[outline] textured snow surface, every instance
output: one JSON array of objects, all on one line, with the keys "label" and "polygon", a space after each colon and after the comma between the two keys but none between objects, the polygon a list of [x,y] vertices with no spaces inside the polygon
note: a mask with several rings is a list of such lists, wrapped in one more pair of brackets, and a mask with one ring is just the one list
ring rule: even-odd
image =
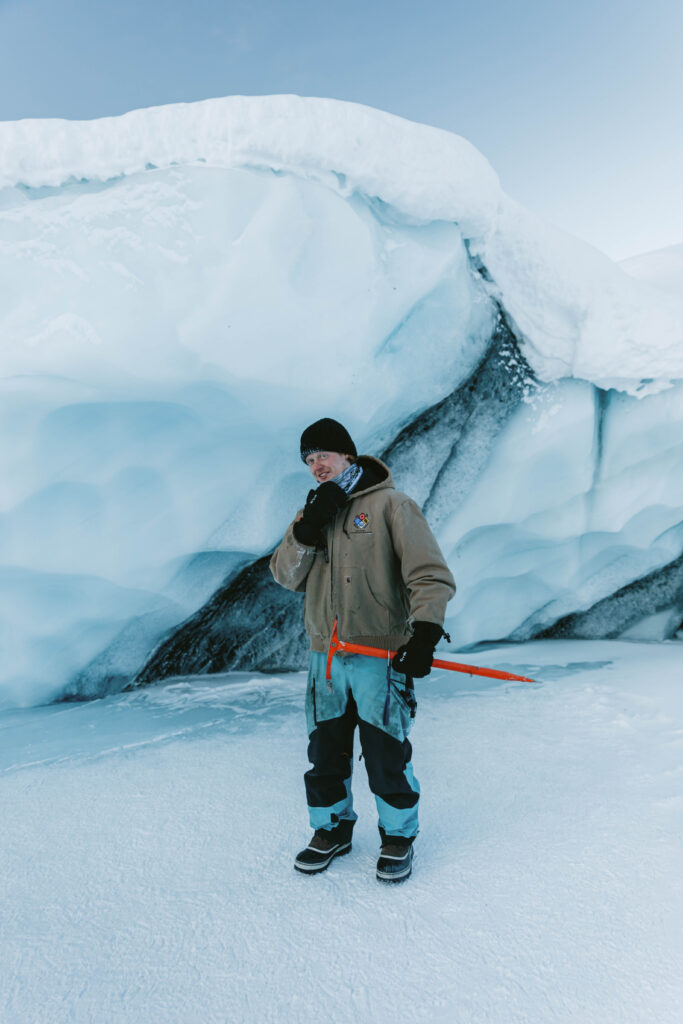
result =
[{"label": "textured snow surface", "polygon": [[270,170],[320,182],[346,197],[355,192],[421,224],[437,221],[456,222],[475,257],[482,261],[493,281],[492,291],[499,296],[529,346],[529,356],[536,370],[548,379],[574,374],[608,387],[636,388],[642,379],[683,378],[683,302],[652,295],[647,287],[638,287],[597,250],[540,221],[504,194],[490,165],[470,143],[456,135],[350,102],[292,96],[237,97],[133,111],[119,117],[83,122],[29,120],[0,124],[0,189],[55,189],[83,181],[109,183],[154,168],[201,163],[214,167]]},{"label": "textured snow surface", "polygon": [[562,641],[485,649],[470,660],[531,675],[540,683],[481,686],[482,681],[441,674],[419,683],[413,759],[423,793],[413,878],[390,888],[373,878],[378,836],[363,764],[356,762],[355,795],[360,816],[352,853],[318,877],[301,877],[292,870],[292,856],[308,839],[301,773],[306,769],[303,675],[255,679],[244,675],[176,680],[159,688],[80,705],[7,712],[0,716],[0,849],[3,926],[0,932],[0,1020],[46,1024],[226,1022],[298,1024],[331,1016],[341,1024],[373,1024],[380,1019],[495,1024],[617,1024],[677,1024],[680,1019],[683,892],[680,885],[683,748],[682,650],[680,645]]}]

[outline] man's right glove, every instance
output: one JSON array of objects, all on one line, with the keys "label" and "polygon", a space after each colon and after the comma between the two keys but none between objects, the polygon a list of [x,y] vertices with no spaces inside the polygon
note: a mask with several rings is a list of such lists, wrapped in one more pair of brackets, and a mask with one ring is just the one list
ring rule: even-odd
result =
[{"label": "man's right glove", "polygon": [[315,546],[321,542],[321,531],[335,516],[337,512],[345,503],[347,499],[347,494],[339,485],[331,480],[323,482],[317,489],[310,491],[301,518],[293,526],[293,534],[299,542],[308,546]]},{"label": "man's right glove", "polygon": [[401,646],[397,651],[392,661],[393,670],[415,678],[421,678],[426,676],[430,673],[436,645],[444,634],[443,628],[433,622],[417,621],[413,625],[413,634],[406,644]]}]

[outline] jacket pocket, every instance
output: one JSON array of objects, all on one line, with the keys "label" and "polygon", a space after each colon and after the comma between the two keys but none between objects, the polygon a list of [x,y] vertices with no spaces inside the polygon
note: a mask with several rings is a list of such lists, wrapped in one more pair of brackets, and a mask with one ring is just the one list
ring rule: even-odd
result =
[{"label": "jacket pocket", "polygon": [[392,616],[391,612],[379,598],[370,585],[365,568],[348,567],[341,570],[340,621],[345,635],[380,635],[389,635]]},{"label": "jacket pocket", "polygon": [[388,604],[383,600],[379,594],[373,587],[367,573],[367,571],[364,567],[361,571],[368,593],[377,606],[381,608],[388,613],[392,610]]},{"label": "jacket pocket", "polygon": [[403,596],[403,592],[398,583],[389,596],[384,594],[375,586],[371,582],[368,572],[364,568],[363,575],[368,593],[377,608],[381,610],[386,626],[386,633],[403,635],[408,630],[407,626],[409,610],[407,602]]}]

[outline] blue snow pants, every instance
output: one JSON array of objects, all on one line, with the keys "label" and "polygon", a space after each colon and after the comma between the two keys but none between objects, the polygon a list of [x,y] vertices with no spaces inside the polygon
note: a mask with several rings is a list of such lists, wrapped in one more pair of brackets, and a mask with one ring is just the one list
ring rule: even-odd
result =
[{"label": "blue snow pants", "polygon": [[412,749],[407,737],[411,727],[411,706],[414,702],[412,687],[406,688],[406,676],[391,669],[386,661],[361,655],[335,655],[332,661],[331,681],[325,679],[327,654],[312,651],[306,698],[306,711],[309,740],[308,755],[312,768],[304,775],[311,827],[331,830],[341,820],[356,821],[351,791],[354,733],[357,725],[371,791],[375,796],[381,834],[414,837],[418,831],[419,784],[413,773],[411,761]]}]

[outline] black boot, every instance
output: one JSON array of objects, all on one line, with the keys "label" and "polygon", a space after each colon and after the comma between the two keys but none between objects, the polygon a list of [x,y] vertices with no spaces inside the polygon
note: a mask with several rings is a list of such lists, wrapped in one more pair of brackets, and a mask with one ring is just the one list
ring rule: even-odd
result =
[{"label": "black boot", "polygon": [[317,829],[314,834],[308,846],[297,855],[294,864],[296,870],[310,874],[317,873],[324,871],[335,857],[349,853],[352,847],[351,840],[352,833],[355,822],[343,820],[333,829]]},{"label": "black boot", "polygon": [[411,875],[413,855],[413,843],[414,837],[383,835],[380,855],[376,867],[376,877],[380,880],[390,882],[398,882],[406,879]]}]

